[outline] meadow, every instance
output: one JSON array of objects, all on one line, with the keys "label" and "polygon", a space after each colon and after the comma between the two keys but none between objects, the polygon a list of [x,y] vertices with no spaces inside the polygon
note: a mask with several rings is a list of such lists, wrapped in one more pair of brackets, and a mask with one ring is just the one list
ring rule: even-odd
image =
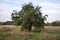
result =
[{"label": "meadow", "polygon": [[60,40],[60,26],[43,26],[46,28],[40,32],[26,32],[20,31],[20,27],[19,27],[12,25],[0,25],[0,40]]}]

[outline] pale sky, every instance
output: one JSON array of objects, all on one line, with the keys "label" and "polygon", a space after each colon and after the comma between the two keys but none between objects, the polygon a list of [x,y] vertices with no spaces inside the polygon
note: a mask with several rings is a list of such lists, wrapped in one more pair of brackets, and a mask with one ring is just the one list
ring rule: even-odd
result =
[{"label": "pale sky", "polygon": [[60,21],[60,0],[0,0],[0,22],[9,21],[13,20],[11,18],[11,14],[13,10],[15,10],[19,11],[24,3],[27,3],[32,2],[34,6],[38,5],[42,7],[41,10],[42,13],[44,14],[48,14],[47,22],[50,22],[58,20]]}]

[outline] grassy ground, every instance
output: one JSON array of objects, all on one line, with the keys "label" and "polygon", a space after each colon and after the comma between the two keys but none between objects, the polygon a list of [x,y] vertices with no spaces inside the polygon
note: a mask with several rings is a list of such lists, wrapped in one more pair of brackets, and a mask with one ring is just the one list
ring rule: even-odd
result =
[{"label": "grassy ground", "polygon": [[[8,25],[3,25],[3,28],[2,25],[0,26],[0,40],[60,40],[60,27],[57,26],[45,26],[45,29],[41,32],[40,33],[33,33],[33,32],[21,32],[20,29],[18,27],[14,27],[13,25],[11,26],[10,24],[9,27],[7,27]],[[4,28],[4,26],[8,28]],[[10,27],[11,26],[11,27]]]}]

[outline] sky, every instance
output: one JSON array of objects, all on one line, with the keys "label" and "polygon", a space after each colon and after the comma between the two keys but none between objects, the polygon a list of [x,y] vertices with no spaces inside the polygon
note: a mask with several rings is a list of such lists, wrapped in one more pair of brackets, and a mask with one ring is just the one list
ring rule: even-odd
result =
[{"label": "sky", "polygon": [[30,2],[32,2],[34,6],[37,6],[38,5],[42,7],[41,10],[41,11],[44,15],[47,14],[48,16],[46,23],[47,22],[60,21],[60,0],[0,0],[0,22],[11,21],[12,20],[11,17],[11,12],[12,14],[13,10],[20,11],[23,4],[26,3],[26,4]]}]

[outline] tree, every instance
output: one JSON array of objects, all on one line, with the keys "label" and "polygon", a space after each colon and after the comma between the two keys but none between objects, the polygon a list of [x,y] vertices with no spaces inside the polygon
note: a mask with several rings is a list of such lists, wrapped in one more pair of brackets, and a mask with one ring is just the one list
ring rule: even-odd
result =
[{"label": "tree", "polygon": [[60,21],[54,21],[50,24],[52,24],[52,26],[60,26]]},{"label": "tree", "polygon": [[15,10],[14,9],[12,15],[11,13],[12,19],[15,25],[20,25],[20,22],[19,17],[20,19],[19,13]]},{"label": "tree", "polygon": [[44,28],[43,25],[44,27],[44,21],[46,20],[46,16],[48,15],[43,16],[40,10],[42,8],[38,6],[34,7],[32,3],[28,3],[30,4],[26,4],[22,6],[22,9],[17,13],[16,11],[15,14],[17,16],[14,16],[13,12],[12,15],[12,20],[18,25],[23,26],[21,27],[24,31],[24,29],[28,31],[31,31],[33,25],[35,28],[41,28],[39,27]]}]

